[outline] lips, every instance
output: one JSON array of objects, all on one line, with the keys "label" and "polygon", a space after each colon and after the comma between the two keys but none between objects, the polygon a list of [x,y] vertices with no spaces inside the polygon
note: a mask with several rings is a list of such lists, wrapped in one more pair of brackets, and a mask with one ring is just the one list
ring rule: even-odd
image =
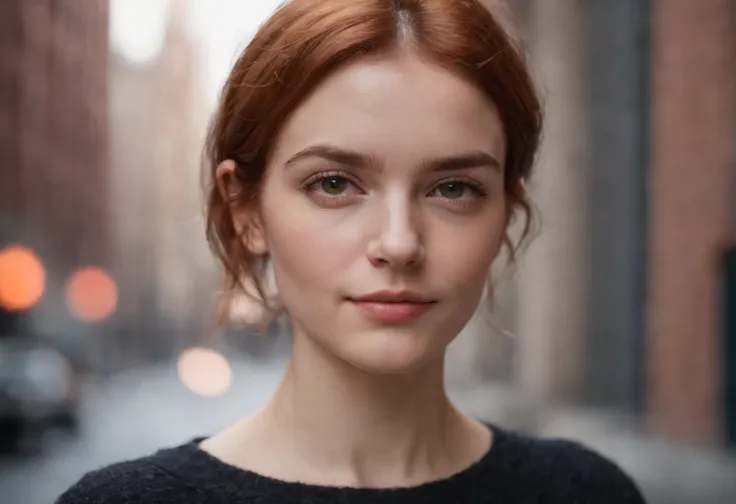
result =
[{"label": "lips", "polygon": [[348,300],[359,309],[364,315],[373,320],[385,323],[398,323],[411,321],[421,316],[431,309],[437,302],[418,293],[407,291],[381,291],[350,299]]},{"label": "lips", "polygon": [[364,295],[359,297],[351,298],[352,301],[361,302],[395,303],[405,303],[424,304],[433,303],[434,301],[418,293],[411,291],[392,291],[384,290]]}]

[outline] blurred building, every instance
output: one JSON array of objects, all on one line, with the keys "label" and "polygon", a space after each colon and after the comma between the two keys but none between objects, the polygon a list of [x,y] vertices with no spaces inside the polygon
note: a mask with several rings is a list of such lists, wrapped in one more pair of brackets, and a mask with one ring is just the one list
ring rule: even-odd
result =
[{"label": "blurred building", "polygon": [[110,128],[111,136],[111,199],[113,206],[115,270],[120,280],[120,305],[117,318],[118,336],[116,344],[118,365],[129,365],[139,360],[168,356],[178,347],[189,344],[202,337],[208,315],[212,313],[212,263],[204,239],[199,178],[200,158],[207,116],[199,77],[202,73],[197,45],[189,30],[187,2],[172,2],[163,26],[164,36],[160,51],[147,61],[132,61],[113,49],[110,64],[111,98]]},{"label": "blurred building", "polygon": [[70,273],[77,268],[90,265],[106,267],[109,260],[107,132],[107,71],[108,5],[106,1],[80,2],[73,0],[8,0],[0,3],[0,150],[2,154],[2,169],[0,173],[0,244],[19,242],[33,249],[43,261],[48,279],[44,300],[34,312],[34,319],[43,331],[58,331],[72,321],[64,306],[63,286]]},{"label": "blurred building", "polygon": [[[501,326],[517,335],[509,349],[508,335],[480,320],[472,324],[454,358],[479,379],[502,376],[535,409],[566,405],[627,414],[659,434],[679,441],[710,444],[724,442],[728,422],[736,423],[736,363],[736,342],[727,340],[724,325],[730,300],[725,299],[723,257],[735,239],[736,161],[736,4],[729,0],[622,0],[618,2],[570,0],[511,0],[512,13],[526,38],[529,56],[547,106],[546,134],[530,191],[541,215],[539,235],[517,267],[518,275],[499,303]],[[514,361],[510,373],[504,369],[507,360]]]},{"label": "blurred building", "polygon": [[109,118],[111,175],[110,179],[113,246],[113,271],[119,280],[120,300],[116,316],[117,338],[112,345],[114,358],[118,365],[129,363],[133,355],[140,351],[142,346],[151,343],[151,335],[155,330],[158,313],[156,299],[154,240],[157,184],[153,176],[155,131],[152,111],[155,105],[153,81],[157,70],[155,65],[134,65],[117,53],[112,53],[110,59],[110,111]]},{"label": "blurred building", "polygon": [[158,209],[156,254],[158,264],[159,306],[176,324],[178,347],[186,347],[200,341],[213,331],[215,288],[215,264],[204,237],[205,227],[203,217],[204,200],[201,181],[202,153],[207,123],[211,111],[205,99],[202,61],[199,47],[189,24],[190,12],[187,2],[172,2],[162,54],[159,63],[160,70],[156,84],[157,102],[157,140],[155,173],[158,177]]},{"label": "blurred building", "polygon": [[733,376],[736,362],[725,360],[723,266],[723,259],[728,247],[733,245],[735,224],[734,163],[736,148],[736,4],[730,0],[697,1],[652,1],[651,143],[648,202],[649,237],[648,250],[647,358],[649,410],[657,427],[671,436],[698,441],[716,441],[723,437],[727,396],[723,392],[728,378]]}]

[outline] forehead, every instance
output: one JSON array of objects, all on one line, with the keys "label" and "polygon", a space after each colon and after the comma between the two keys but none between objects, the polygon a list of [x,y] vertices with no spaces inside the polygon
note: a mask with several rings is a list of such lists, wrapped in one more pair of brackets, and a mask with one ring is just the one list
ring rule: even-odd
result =
[{"label": "forehead", "polygon": [[503,127],[495,107],[488,97],[476,86],[443,67],[410,54],[399,54],[361,58],[343,67],[322,82],[292,115],[283,128],[275,147],[274,158],[280,160],[313,144],[324,143],[366,152],[385,158],[408,161],[417,156],[451,155],[459,151],[485,151],[492,154],[503,163],[505,146]]}]

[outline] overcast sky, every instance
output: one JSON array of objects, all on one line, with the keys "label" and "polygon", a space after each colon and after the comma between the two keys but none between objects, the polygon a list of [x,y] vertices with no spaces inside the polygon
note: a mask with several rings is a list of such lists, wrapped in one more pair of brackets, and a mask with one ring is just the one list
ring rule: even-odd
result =
[{"label": "overcast sky", "polygon": [[168,12],[174,2],[186,2],[190,7],[189,18],[192,34],[200,41],[204,56],[206,92],[208,99],[214,100],[239,51],[246,45],[262,22],[281,4],[283,0],[111,0],[110,24],[110,41],[112,48],[132,62],[141,63],[156,57],[161,48]]}]

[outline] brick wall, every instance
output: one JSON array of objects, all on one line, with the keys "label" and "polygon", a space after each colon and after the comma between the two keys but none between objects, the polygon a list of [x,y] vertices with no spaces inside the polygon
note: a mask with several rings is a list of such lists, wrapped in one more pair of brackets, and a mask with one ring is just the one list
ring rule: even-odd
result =
[{"label": "brick wall", "polygon": [[107,256],[106,220],[107,122],[107,43],[108,7],[105,1],[82,2],[75,0],[4,0],[0,5],[0,142],[3,158],[0,179],[0,218],[15,236],[29,240],[41,248],[61,270],[89,263],[104,264]]},{"label": "brick wall", "polygon": [[649,408],[658,431],[679,439],[694,442],[716,441],[720,434],[720,368],[719,255],[732,229],[731,216],[733,194],[732,169],[734,147],[735,47],[734,4],[732,0],[653,0],[652,5],[652,101],[652,163],[649,181],[649,219],[648,300]]}]

